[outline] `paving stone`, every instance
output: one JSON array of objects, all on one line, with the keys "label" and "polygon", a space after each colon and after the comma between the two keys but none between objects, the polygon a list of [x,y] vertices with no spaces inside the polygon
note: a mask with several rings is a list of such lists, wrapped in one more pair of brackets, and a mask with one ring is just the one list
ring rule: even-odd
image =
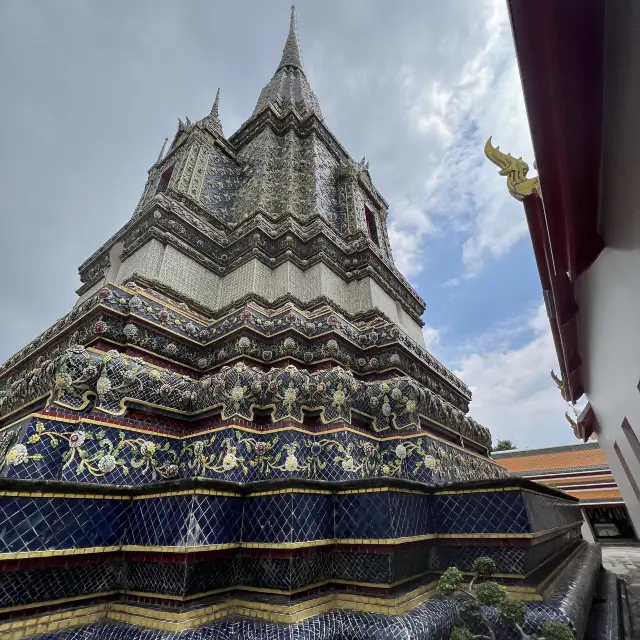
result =
[{"label": "paving stone", "polygon": [[616,547],[615,548],[604,546],[602,548],[603,562],[603,567],[621,576],[627,584],[627,591],[629,602],[629,607],[633,628],[633,640],[640,640],[640,546]]}]

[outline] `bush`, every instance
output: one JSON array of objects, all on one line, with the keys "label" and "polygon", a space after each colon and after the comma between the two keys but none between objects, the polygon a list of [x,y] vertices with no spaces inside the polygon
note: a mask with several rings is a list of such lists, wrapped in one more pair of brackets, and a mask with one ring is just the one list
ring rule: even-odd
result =
[{"label": "bush", "polygon": [[477,557],[473,562],[472,566],[472,570],[478,577],[488,578],[496,572],[496,565],[493,559],[488,557]]},{"label": "bush", "polygon": [[464,580],[464,577],[461,571],[455,567],[450,567],[444,572],[439,581],[438,587],[440,591],[446,595],[451,595],[459,590]]},{"label": "bush", "polygon": [[507,589],[495,582],[485,582],[475,586],[474,590],[479,602],[484,605],[493,606],[501,605],[507,596]]},{"label": "bush", "polygon": [[451,640],[475,640],[488,638],[486,634],[475,635],[470,629],[482,624],[487,629],[489,637],[496,638],[493,623],[483,614],[482,605],[498,607],[500,621],[515,625],[523,640],[574,640],[573,628],[565,622],[551,621],[543,623],[540,630],[542,636],[528,635],[523,631],[522,626],[525,622],[526,606],[524,602],[509,599],[507,587],[485,580],[496,572],[495,561],[487,557],[478,557],[472,563],[473,578],[467,588],[463,588],[465,579],[461,571],[455,566],[449,567],[441,576],[437,587],[443,594],[453,596],[458,610],[458,624],[452,629]]},{"label": "bush", "polygon": [[505,621],[520,625],[524,624],[525,619],[526,607],[525,602],[506,599],[500,604],[499,613],[501,618]]},{"label": "bush", "polygon": [[460,627],[458,626],[453,628],[450,638],[450,640],[473,640],[474,637],[470,630],[466,627]]},{"label": "bush", "polygon": [[543,636],[547,640],[573,640],[574,635],[572,629],[567,623],[558,621],[547,621],[542,624],[540,630]]}]

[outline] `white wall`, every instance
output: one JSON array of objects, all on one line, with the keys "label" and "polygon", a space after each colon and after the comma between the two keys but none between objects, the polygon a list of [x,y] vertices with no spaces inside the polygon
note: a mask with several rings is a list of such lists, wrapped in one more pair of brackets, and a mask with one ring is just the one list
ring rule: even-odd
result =
[{"label": "white wall", "polygon": [[605,68],[601,217],[600,231],[607,246],[592,267],[577,280],[576,289],[579,309],[578,320],[579,341],[585,390],[598,421],[598,439],[625,500],[636,532],[640,533],[640,502],[613,448],[616,442],[636,482],[640,487],[640,461],[631,448],[621,426],[625,417],[640,439],[640,393],[637,388],[640,377],[640,125],[640,38],[640,2],[629,0],[607,3],[607,46]]},{"label": "white wall", "polygon": [[595,542],[595,537],[590,523],[588,518],[587,513],[585,508],[581,508],[581,511],[583,519],[583,523],[581,529],[581,534],[583,539],[591,543]]},{"label": "white wall", "polygon": [[346,282],[326,265],[319,262],[304,271],[290,261],[271,269],[256,259],[252,259],[224,277],[220,277],[170,245],[164,245],[153,238],[121,263],[116,283],[124,283],[135,273],[159,280],[178,292],[198,301],[215,311],[228,305],[248,294],[255,293],[271,302],[290,293],[304,302],[309,302],[321,296],[330,298],[351,314],[373,310],[380,310],[416,341],[424,347],[424,340],[420,326],[400,309],[400,318],[396,303],[372,278],[368,276],[356,281]]}]

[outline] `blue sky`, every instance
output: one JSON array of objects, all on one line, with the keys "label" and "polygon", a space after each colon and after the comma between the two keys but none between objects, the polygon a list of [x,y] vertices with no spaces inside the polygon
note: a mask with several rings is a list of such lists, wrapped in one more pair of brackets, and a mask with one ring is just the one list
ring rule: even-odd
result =
[{"label": "blue sky", "polygon": [[[564,416],[565,406],[548,374],[556,364],[522,206],[508,195],[504,180],[482,154],[488,136],[504,149],[534,164],[505,0],[452,0],[446,3],[420,0],[328,0],[324,2],[298,1],[298,32],[306,71],[329,126],[356,160],[366,155],[374,182],[390,204],[389,224],[395,261],[426,301],[425,337],[431,351],[465,380],[474,392],[471,414],[492,430],[495,438],[509,438],[522,447],[575,442]],[[221,89],[221,119],[228,136],[250,115],[260,92],[277,67],[288,26],[288,1],[152,0],[97,2],[4,0],[0,5],[0,81],[4,98],[0,105],[0,185],[4,232],[0,237],[0,267],[7,276],[0,286],[4,313],[0,314],[0,361],[7,358],[72,308],[78,283],[77,267],[130,217],[165,136],[173,137],[178,117],[200,118],[208,112],[218,85]]]}]

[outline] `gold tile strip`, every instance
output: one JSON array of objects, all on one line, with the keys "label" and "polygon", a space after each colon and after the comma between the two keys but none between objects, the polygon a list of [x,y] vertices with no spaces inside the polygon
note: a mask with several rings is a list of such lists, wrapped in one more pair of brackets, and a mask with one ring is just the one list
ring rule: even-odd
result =
[{"label": "gold tile strip", "polygon": [[[254,592],[259,592],[280,595],[291,595],[331,584],[336,584],[380,589],[384,588],[388,589],[393,588],[407,582],[421,578],[431,572],[424,572],[398,580],[392,583],[373,583],[336,579],[332,578],[291,590],[286,590],[267,588],[246,586],[241,584],[229,586],[185,596],[152,592],[129,590],[119,590],[122,594],[138,596],[148,598],[153,598],[186,602],[197,599],[226,592],[240,590]],[[519,576],[507,575],[506,577],[521,577]]]},{"label": "gold tile strip", "polygon": [[458,490],[438,491],[433,494],[438,495],[456,495],[460,494],[483,493],[491,493],[511,491],[519,491],[522,489],[519,487],[503,487],[501,488],[496,488],[466,489]]},{"label": "gold tile strip", "polygon": [[104,617],[108,604],[97,605],[50,614],[45,614],[34,618],[20,619],[15,619],[0,624],[0,636],[5,640],[18,640],[28,636],[50,632],[84,624],[88,624]]},{"label": "gold tile strip", "polygon": [[19,559],[24,559],[48,557],[54,557],[72,555],[84,555],[98,553],[103,553],[116,552],[122,550],[122,546],[114,546],[106,547],[94,547],[54,550],[32,551],[14,552],[0,553],[0,561]]},{"label": "gold tile strip", "polygon": [[115,590],[85,594],[70,597],[54,599],[54,600],[34,602],[25,604],[8,606],[0,608],[0,613],[3,613],[41,607],[52,606],[59,604],[63,604],[75,602],[82,600],[108,596],[120,593],[117,589]]},{"label": "gold tile strip", "polygon": [[[437,584],[433,582],[391,599],[355,594],[329,594],[292,605],[248,601],[238,598],[205,606],[195,610],[180,612],[160,610],[124,603],[104,603],[99,605],[64,611],[0,624],[0,634],[8,640],[19,640],[27,636],[59,630],[92,622],[104,618],[141,627],[175,632],[194,628],[228,615],[243,615],[271,622],[294,623],[333,609],[341,609],[389,615],[401,615],[433,596],[437,590]],[[541,595],[507,587],[512,597],[519,600],[542,601]],[[37,604],[39,606],[58,603],[62,601]],[[139,593],[148,597],[154,595]]]},{"label": "gold tile strip", "polygon": [[246,494],[247,498],[285,494],[301,493],[304,494],[312,494],[331,495],[336,492],[320,489],[294,488],[283,488],[285,489],[269,490],[253,493]]},{"label": "gold tile strip", "polygon": [[202,489],[199,488],[195,489],[177,490],[175,491],[154,493],[135,496],[131,497],[134,501],[145,500],[153,498],[161,498],[171,496],[194,495],[208,495],[232,497],[243,497],[243,494],[236,492],[216,490],[214,489]]},{"label": "gold tile strip", "polygon": [[[153,546],[131,545],[38,551],[29,551],[0,553],[0,561],[8,560],[83,554],[104,553],[118,551],[130,551],[153,552],[182,554],[241,548],[270,549],[298,549],[334,545],[381,545],[390,546],[428,540],[445,539],[528,539],[540,537],[557,529],[534,533],[494,533],[472,534],[428,534],[400,538],[364,539],[326,539],[281,543],[236,542],[197,546]],[[558,529],[568,528],[575,525],[566,525]]]}]

